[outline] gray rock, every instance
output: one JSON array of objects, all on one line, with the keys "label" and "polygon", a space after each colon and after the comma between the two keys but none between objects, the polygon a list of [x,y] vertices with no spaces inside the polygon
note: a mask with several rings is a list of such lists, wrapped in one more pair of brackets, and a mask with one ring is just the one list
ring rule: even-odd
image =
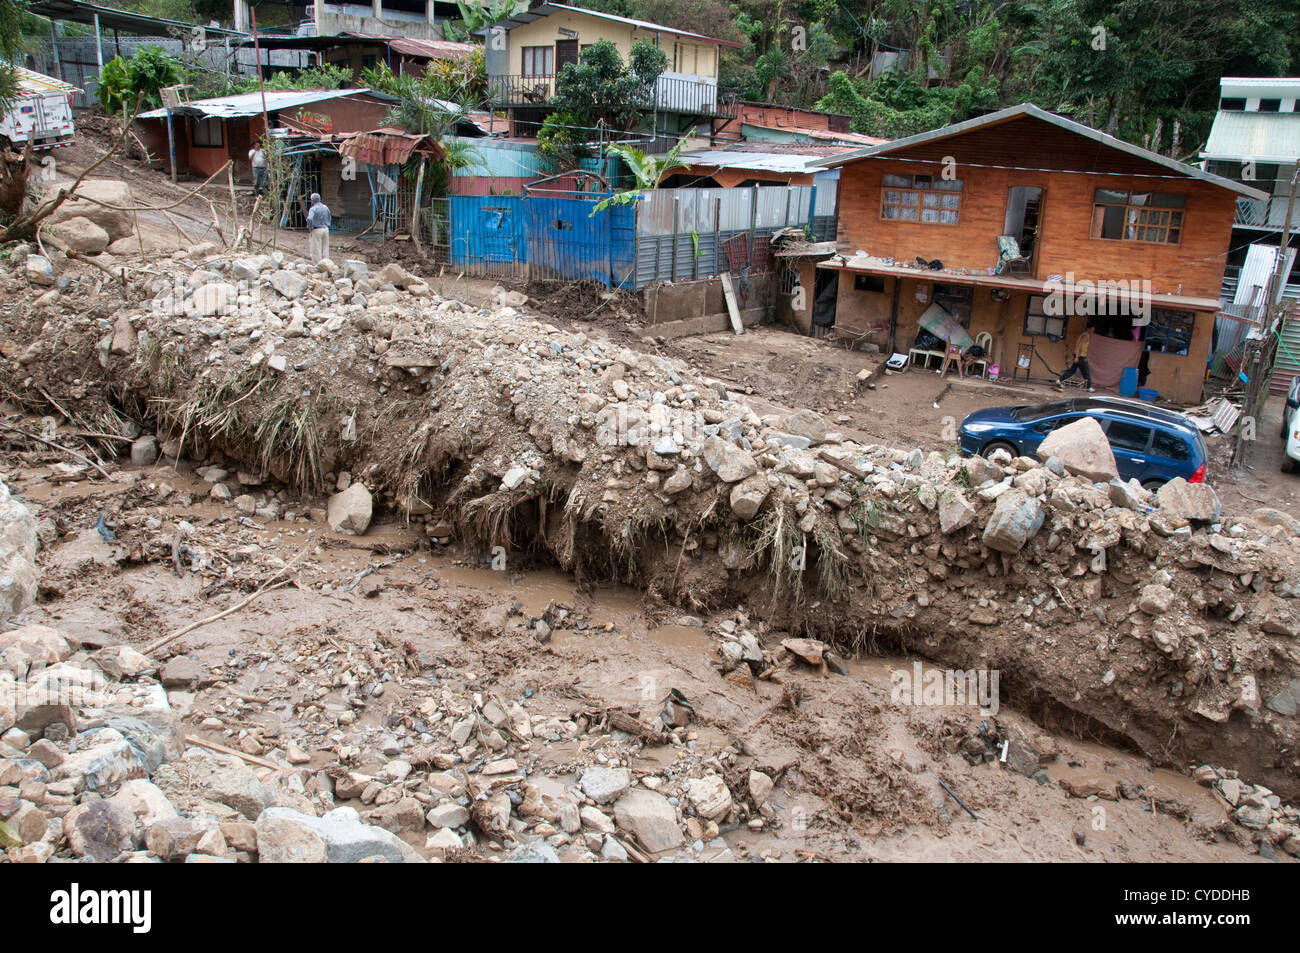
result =
[{"label": "gray rock", "polygon": [[33,603],[36,594],[37,578],[35,559],[37,538],[34,519],[26,506],[11,497],[8,487],[0,482],[0,621],[7,620]]},{"label": "gray rock", "polygon": [[383,829],[364,824],[355,809],[346,807],[337,808],[319,819],[288,808],[271,807],[258,817],[260,852],[260,833],[264,821],[279,820],[296,823],[319,835],[325,844],[328,863],[357,863],[367,858],[379,856],[392,863],[417,863],[423,861],[414,850],[397,836]]},{"label": "gray rock", "polygon": [[1034,536],[1042,526],[1045,514],[1039,502],[1018,489],[1010,489],[998,497],[991,515],[985,527],[982,539],[985,545],[992,549],[1007,553],[1018,553],[1028,540]]},{"label": "gray rock", "polygon": [[460,828],[468,824],[470,817],[469,811],[464,807],[453,802],[439,805],[428,812],[427,819],[429,825],[435,828]]},{"label": "gray rock", "polygon": [[327,509],[327,522],[333,532],[350,532],[359,535],[364,534],[371,521],[373,509],[373,500],[370,492],[362,483],[353,483],[345,490],[330,496]]},{"label": "gray rock", "polygon": [[204,798],[224,804],[251,819],[256,819],[271,805],[272,796],[249,766],[235,757],[191,749],[181,761],[164,764],[154,775],[153,779],[163,791],[184,790],[192,787]]},{"label": "gray rock", "polygon": [[1095,482],[1108,482],[1119,477],[1113,453],[1100,424],[1093,417],[1083,417],[1052,432],[1040,444],[1037,451],[1038,458],[1045,461],[1056,456],[1067,471]]},{"label": "gray rock", "polygon": [[73,853],[80,857],[88,857],[95,861],[103,863],[111,860],[124,851],[131,850],[135,816],[110,800],[101,800],[75,806],[64,818],[64,832]]},{"label": "gray rock", "polygon": [[544,863],[548,864],[560,862],[555,850],[548,844],[541,840],[526,844],[522,844],[512,849],[507,856],[506,863],[527,863],[531,864]]},{"label": "gray rock", "polygon": [[946,535],[965,527],[973,521],[976,515],[976,511],[968,502],[963,492],[955,487],[949,487],[944,489],[939,499],[938,508],[941,532]]},{"label": "gray rock", "polygon": [[703,455],[706,463],[722,482],[735,483],[757,473],[758,467],[751,455],[731,442],[715,436],[705,441],[703,449]]},{"label": "gray rock", "polygon": [[158,460],[159,449],[156,435],[146,435],[138,438],[131,443],[130,450],[130,461],[133,466],[141,467],[151,465]]},{"label": "gray rock", "polygon": [[327,863],[329,859],[326,840],[318,831],[296,818],[275,816],[269,810],[259,818],[256,824],[258,863]]},{"label": "gray rock", "polygon": [[1206,483],[1191,484],[1179,477],[1162,485],[1156,494],[1156,500],[1161,512],[1166,516],[1209,523],[1217,521],[1221,514],[1221,504],[1216,492]]},{"label": "gray rock", "polygon": [[620,829],[627,831],[648,851],[655,853],[676,848],[684,842],[684,837],[677,821],[676,810],[664,796],[644,788],[636,788],[621,797],[615,805],[615,818]]},{"label": "gray rock", "polygon": [[279,294],[288,299],[293,300],[301,297],[305,292],[308,286],[308,280],[295,272],[283,270],[277,270],[271,274],[268,280],[271,285]]},{"label": "gray rock", "polygon": [[754,517],[762,506],[768,495],[770,490],[766,474],[757,473],[733,485],[730,495],[730,505],[734,514],[741,520],[748,520]]},{"label": "gray rock", "polygon": [[630,788],[631,776],[629,770],[621,768],[592,767],[585,770],[580,777],[579,785],[584,794],[597,804],[608,804],[614,802]]}]

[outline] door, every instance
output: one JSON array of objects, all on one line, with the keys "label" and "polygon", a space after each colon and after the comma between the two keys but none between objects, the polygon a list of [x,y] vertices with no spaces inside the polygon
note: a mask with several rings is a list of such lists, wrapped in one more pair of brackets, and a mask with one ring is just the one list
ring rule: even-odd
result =
[{"label": "door", "polygon": [[825,328],[833,325],[835,321],[838,281],[839,272],[826,269],[815,268],[814,297],[812,317],[814,328],[818,327]]},{"label": "door", "polygon": [[572,63],[577,64],[579,59],[579,44],[577,39],[567,39],[565,40],[557,40],[555,44],[555,72],[557,76],[566,63]]},{"label": "door", "polygon": [[1149,426],[1135,422],[1115,420],[1106,420],[1105,425],[1106,435],[1112,449],[1120,477],[1125,481],[1135,478],[1140,482],[1146,478],[1148,466],[1147,452],[1150,446],[1153,432]]},{"label": "door", "polygon": [[1016,186],[1009,189],[1003,230],[1002,234],[1015,238],[1019,244],[1022,256],[1030,260],[1030,275],[1036,274],[1036,263],[1039,227],[1042,220],[1043,189],[1038,187]]},{"label": "door", "polygon": [[1152,443],[1147,462],[1147,468],[1143,478],[1144,482],[1151,480],[1166,482],[1177,477],[1188,478],[1194,471],[1192,464],[1192,449],[1187,439],[1175,433],[1159,430],[1154,430]]}]

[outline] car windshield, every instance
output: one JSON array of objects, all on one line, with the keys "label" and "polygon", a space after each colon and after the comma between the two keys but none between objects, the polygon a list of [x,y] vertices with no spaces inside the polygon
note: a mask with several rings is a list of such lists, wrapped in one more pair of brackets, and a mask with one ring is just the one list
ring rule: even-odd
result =
[{"label": "car windshield", "polygon": [[1013,419],[1024,421],[1034,421],[1064,413],[1074,409],[1072,400],[1062,400],[1036,405],[1029,405],[1013,408],[1010,414]]}]

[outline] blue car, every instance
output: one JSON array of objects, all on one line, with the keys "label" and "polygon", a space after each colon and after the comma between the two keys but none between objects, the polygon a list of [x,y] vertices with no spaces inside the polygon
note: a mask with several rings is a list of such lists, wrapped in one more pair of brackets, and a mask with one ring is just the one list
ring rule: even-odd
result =
[{"label": "blue car", "polygon": [[1038,445],[1053,430],[1087,416],[1096,419],[1107,435],[1120,475],[1124,480],[1137,479],[1145,488],[1154,489],[1177,476],[1194,483],[1206,481],[1208,454],[1203,438],[1193,423],[1183,415],[1137,401],[1105,397],[1063,399],[1044,404],[982,409],[966,417],[960,429],[960,449],[963,454],[988,456],[1000,448],[1013,455],[1035,456]]}]

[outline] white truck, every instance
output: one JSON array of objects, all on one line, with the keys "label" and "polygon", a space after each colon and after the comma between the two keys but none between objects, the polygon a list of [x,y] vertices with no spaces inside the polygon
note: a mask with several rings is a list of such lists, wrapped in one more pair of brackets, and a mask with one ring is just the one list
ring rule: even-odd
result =
[{"label": "white truck", "polygon": [[18,92],[8,104],[6,110],[0,118],[0,147],[22,151],[29,141],[34,152],[73,144],[75,132],[72,114],[72,98],[80,89],[61,80],[20,67],[12,66],[17,76]]}]

